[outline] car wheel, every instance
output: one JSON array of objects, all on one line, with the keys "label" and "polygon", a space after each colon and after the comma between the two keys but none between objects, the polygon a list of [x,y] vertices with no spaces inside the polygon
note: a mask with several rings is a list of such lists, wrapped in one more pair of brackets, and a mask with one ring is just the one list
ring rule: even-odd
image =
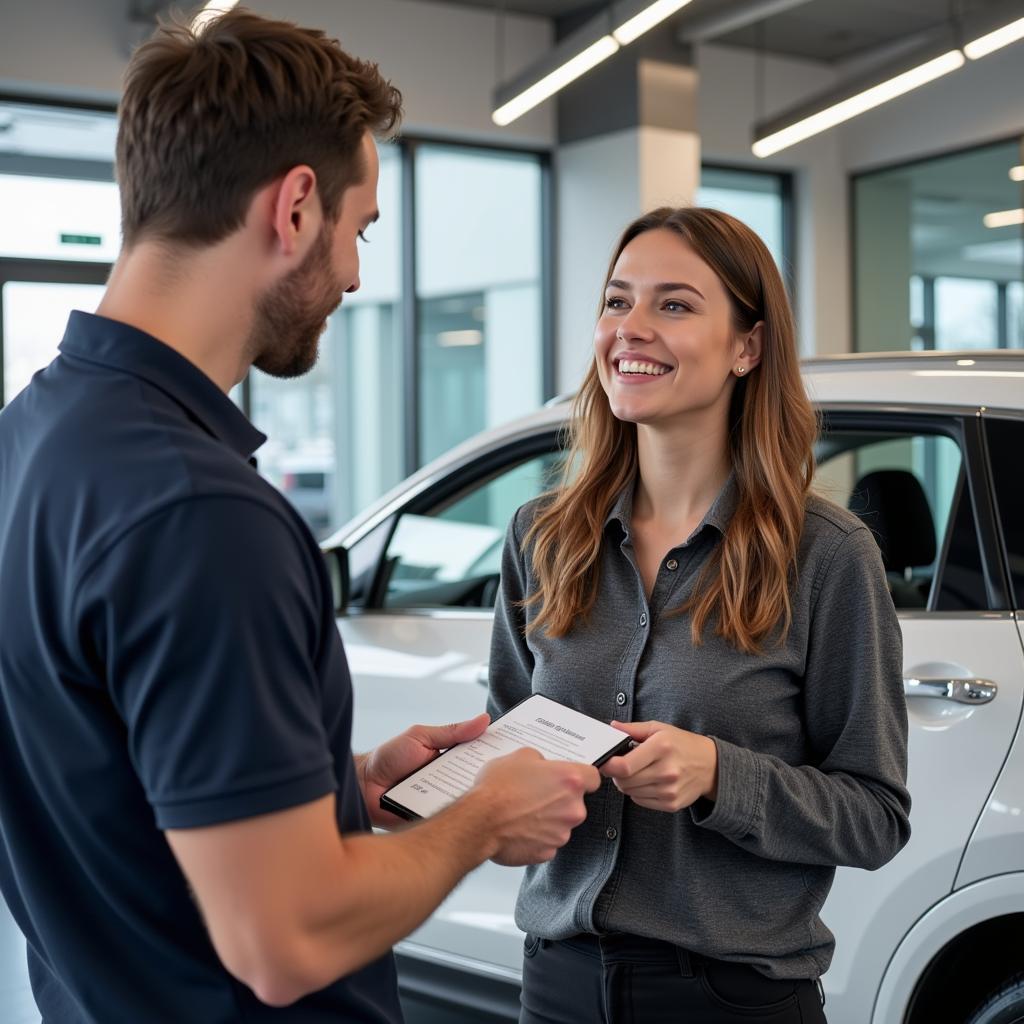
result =
[{"label": "car wheel", "polygon": [[1024,972],[1016,975],[998,989],[990,994],[968,1019],[966,1024],[1024,1024]]}]

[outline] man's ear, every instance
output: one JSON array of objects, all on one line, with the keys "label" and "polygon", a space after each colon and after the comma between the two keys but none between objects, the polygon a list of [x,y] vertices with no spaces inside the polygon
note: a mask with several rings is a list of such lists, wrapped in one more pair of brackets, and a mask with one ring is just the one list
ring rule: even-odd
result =
[{"label": "man's ear", "polygon": [[271,225],[274,245],[280,255],[289,258],[303,255],[308,247],[318,236],[322,225],[323,213],[318,192],[316,175],[312,168],[306,165],[296,165],[277,181],[271,196]]},{"label": "man's ear", "polygon": [[758,365],[762,356],[765,326],[763,321],[759,321],[744,338],[740,339],[742,343],[739,349],[737,358],[742,360],[748,371]]}]

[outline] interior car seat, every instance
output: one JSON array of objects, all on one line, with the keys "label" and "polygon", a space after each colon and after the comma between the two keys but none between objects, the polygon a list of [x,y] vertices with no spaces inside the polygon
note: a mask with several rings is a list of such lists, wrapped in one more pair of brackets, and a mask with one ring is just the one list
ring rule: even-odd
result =
[{"label": "interior car seat", "polygon": [[900,469],[873,470],[858,479],[849,499],[848,508],[858,516],[872,532],[878,542],[896,608],[926,608],[930,580],[912,579],[913,570],[932,565],[936,556],[936,539],[934,523],[925,493],[917,477],[909,471]]}]

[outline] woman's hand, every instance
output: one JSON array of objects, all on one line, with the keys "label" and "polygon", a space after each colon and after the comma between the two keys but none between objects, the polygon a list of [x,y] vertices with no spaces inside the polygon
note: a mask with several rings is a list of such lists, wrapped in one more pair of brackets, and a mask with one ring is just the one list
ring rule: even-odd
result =
[{"label": "woman's hand", "polygon": [[688,807],[702,797],[714,800],[717,794],[717,746],[709,737],[686,731],[658,721],[622,723],[613,720],[612,725],[627,734],[638,743],[637,747],[626,755],[609,759],[600,769],[603,776],[611,778],[618,789],[640,806],[654,810],[673,812]]},{"label": "woman's hand", "polygon": [[409,824],[402,819],[380,808],[379,802],[381,794],[398,782],[435,758],[439,752],[456,744],[473,740],[485,730],[489,722],[489,715],[483,713],[470,720],[443,726],[415,725],[364,755],[355,755],[354,760],[360,785],[373,825],[386,828]]}]

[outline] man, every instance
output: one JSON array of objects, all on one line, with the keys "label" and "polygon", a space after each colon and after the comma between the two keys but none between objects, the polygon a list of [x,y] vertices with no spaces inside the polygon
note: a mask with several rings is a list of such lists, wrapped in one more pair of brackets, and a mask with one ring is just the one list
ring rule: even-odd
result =
[{"label": "man", "polygon": [[506,864],[548,860],[584,816],[583,794],[599,785],[597,770],[520,753],[493,763],[470,793],[431,821],[386,836],[369,833],[369,825],[395,823],[379,810],[380,792],[445,747],[480,734],[487,716],[453,726],[413,728],[363,758],[350,754],[352,695],[320,552],[296,513],[254,470],[250,457],[263,439],[226,396],[252,365],[284,377],[310,368],[327,315],[360,283],[357,238],[376,218],[377,155],[372,137],[397,123],[400,97],[372,65],[353,59],[322,34],[235,10],[195,36],[182,26],[164,27],[135,53],[127,72],[117,146],[125,244],[96,316],[73,313],[58,357],[0,416],[0,888],[28,941],[32,986],[46,1024],[219,1024],[230,1021],[395,1022],[401,1019],[389,946],[422,922],[464,874],[491,856]]}]

